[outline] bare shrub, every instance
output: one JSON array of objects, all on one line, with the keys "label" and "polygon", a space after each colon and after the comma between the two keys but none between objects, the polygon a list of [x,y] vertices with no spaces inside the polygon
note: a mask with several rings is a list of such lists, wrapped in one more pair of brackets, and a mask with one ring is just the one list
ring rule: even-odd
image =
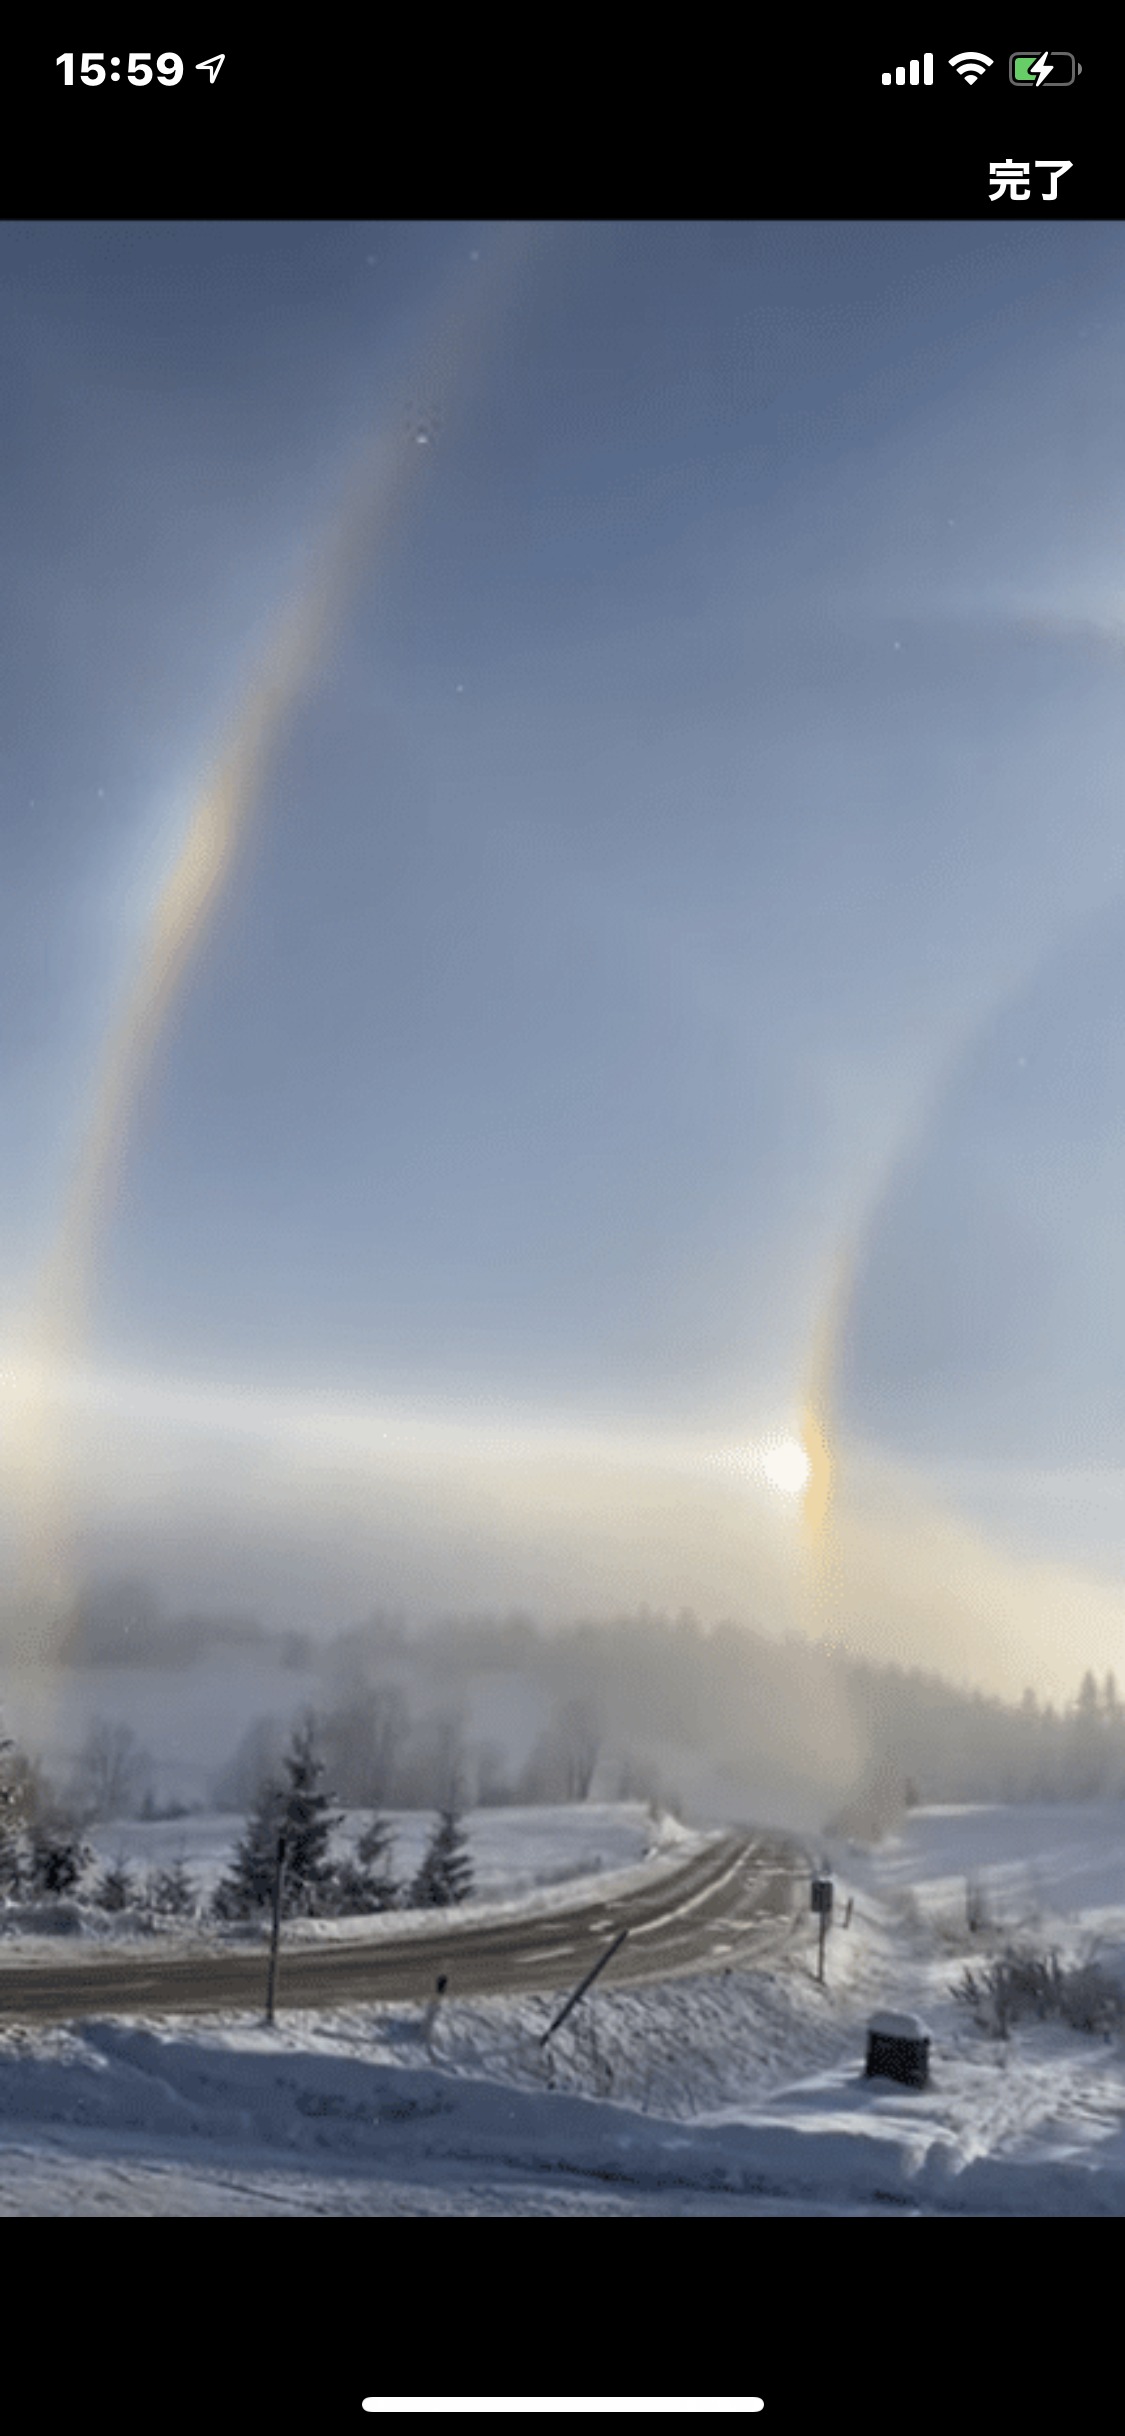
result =
[{"label": "bare shrub", "polygon": [[152,1762],[130,1726],[99,1718],[90,1728],[76,1765],[72,1797],[74,1811],[84,1824],[138,1815],[146,1794],[151,1795]]},{"label": "bare shrub", "polygon": [[1125,1988],[1094,1960],[1064,1968],[1055,1953],[1044,1955],[1010,1949],[990,1964],[965,1968],[961,1981],[950,1989],[954,1999],[970,2008],[980,2027],[1005,2040],[1016,2022],[1029,2019],[1062,2021],[1069,2028],[1094,2035],[1111,2033],[1125,2025]]}]

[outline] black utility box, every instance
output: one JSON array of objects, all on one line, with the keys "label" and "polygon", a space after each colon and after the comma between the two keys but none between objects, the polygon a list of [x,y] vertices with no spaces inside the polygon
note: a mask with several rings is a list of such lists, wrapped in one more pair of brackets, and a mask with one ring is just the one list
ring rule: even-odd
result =
[{"label": "black utility box", "polygon": [[910,2087],[925,2088],[929,2080],[930,2033],[918,2016],[906,2013],[880,2012],[871,2017],[868,2027],[866,2077],[888,2077]]}]

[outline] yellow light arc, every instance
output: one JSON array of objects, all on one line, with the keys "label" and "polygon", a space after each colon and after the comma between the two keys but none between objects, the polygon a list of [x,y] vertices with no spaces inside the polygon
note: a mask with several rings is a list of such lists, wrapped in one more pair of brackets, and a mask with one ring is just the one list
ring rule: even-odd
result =
[{"label": "yellow light arc", "polygon": [[809,1598],[813,1611],[811,1620],[820,1634],[830,1630],[830,1605],[832,1581],[832,1534],[837,1467],[833,1446],[833,1389],[839,1366],[842,1338],[851,1297],[855,1263],[854,1254],[846,1248],[837,1254],[814,1335],[805,1383],[799,1439],[808,1465],[801,1510]]},{"label": "yellow light arc", "polygon": [[805,1377],[800,1441],[810,1466],[802,1500],[802,1529],[810,1607],[818,1632],[835,1631],[834,1607],[840,1572],[839,1532],[841,1456],[837,1410],[840,1375],[861,1269],[895,1186],[934,1123],[945,1097],[989,1026],[1029,986],[1050,956],[1061,953],[1061,943],[1079,941],[1092,914],[1104,917],[1105,902],[1074,912],[1043,941],[1013,962],[998,989],[959,1024],[927,1086],[923,1088],[867,1195],[859,1215],[851,1214],[843,1226],[815,1319]]},{"label": "yellow light arc", "polygon": [[[138,1100],[191,961],[197,957],[249,827],[268,764],[395,514],[411,493],[410,473],[429,463],[417,448],[418,431],[395,427],[365,446],[311,574],[279,622],[235,717],[228,738],[198,791],[179,851],[153,908],[135,968],[104,1046],[90,1117],[76,1154],[57,1229],[27,1304],[8,1377],[7,1468],[21,1527],[22,1561],[16,1608],[32,1624],[38,1655],[59,1655],[63,1610],[74,1589],[62,1395],[66,1366],[75,1363],[86,1327],[101,1238],[112,1207]],[[472,344],[478,350],[508,300],[541,232],[513,223],[497,232],[485,266],[457,271],[454,297],[439,310],[435,337],[415,374],[415,388],[441,422],[453,379],[463,384]]]}]

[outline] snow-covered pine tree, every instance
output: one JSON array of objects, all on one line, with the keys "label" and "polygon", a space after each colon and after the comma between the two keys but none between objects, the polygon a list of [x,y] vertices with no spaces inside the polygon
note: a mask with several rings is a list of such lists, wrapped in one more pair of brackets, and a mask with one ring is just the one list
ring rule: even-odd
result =
[{"label": "snow-covered pine tree", "polygon": [[6,1733],[0,1719],[0,1810],[10,1807],[14,1799],[14,1783],[16,1748],[13,1738]]},{"label": "snow-covered pine tree", "polygon": [[414,1907],[448,1905],[466,1900],[473,1891],[473,1871],[459,1815],[455,1809],[448,1807],[441,1810],[432,1837],[410,1891],[410,1902]]},{"label": "snow-covered pine tree", "polygon": [[330,1841],[340,1822],[340,1814],[333,1811],[329,1796],[319,1787],[324,1768],[316,1750],[316,1726],[311,1718],[296,1729],[284,1764],[290,1780],[285,1792],[286,1851],[284,1897],[286,1911],[313,1913],[332,1909],[335,1871],[329,1856]]},{"label": "snow-covered pine tree", "polygon": [[389,1859],[393,1844],[393,1833],[389,1821],[375,1814],[358,1840],[356,1848],[356,1857],[360,1867],[378,1879],[382,1878],[388,1881]]},{"label": "snow-covered pine tree", "polygon": [[31,1831],[25,1880],[27,1891],[36,1896],[59,1897],[73,1894],[83,1873],[90,1865],[94,1857],[77,1827],[64,1821],[39,1822]]},{"label": "snow-covered pine tree", "polygon": [[0,1896],[16,1897],[27,1891],[29,1874],[29,1841],[43,1805],[44,1789],[39,1772],[0,1721]]},{"label": "snow-covered pine tree", "polygon": [[366,1880],[370,1907],[379,1910],[395,1908],[403,1899],[403,1888],[393,1869],[392,1858],[394,1841],[391,1826],[387,1820],[376,1813],[358,1840],[355,1859]]},{"label": "snow-covered pine tree", "polygon": [[13,1740],[4,1731],[0,1721],[0,1899],[19,1896],[24,1858],[20,1819],[17,1815],[17,1795],[15,1775],[16,1748]]},{"label": "snow-covered pine tree", "polygon": [[263,1912],[272,1904],[279,1835],[284,1828],[286,1846],[282,1893],[283,1917],[335,1911],[336,1872],[328,1856],[330,1841],[340,1819],[318,1783],[324,1769],[317,1754],[315,1721],[307,1718],[294,1732],[283,1765],[288,1781],[267,1780],[262,1786],[235,1857],[233,1868],[216,1890],[214,1909],[220,1919],[245,1919]]},{"label": "snow-covered pine tree", "polygon": [[184,1918],[193,1913],[197,1906],[197,1892],[188,1874],[183,1856],[179,1855],[169,1864],[154,1873],[151,1881],[150,1898],[153,1909],[162,1914]]},{"label": "snow-covered pine tree", "polygon": [[13,1829],[0,1809],[0,1901],[18,1899],[22,1889],[25,1871],[25,1850],[22,1837]]},{"label": "snow-covered pine tree", "polygon": [[133,1878],[123,1857],[119,1858],[107,1868],[93,1891],[92,1900],[101,1909],[112,1912],[127,1910],[134,1901],[135,1891]]},{"label": "snow-covered pine tree", "polygon": [[399,1901],[400,1887],[391,1870],[392,1829],[386,1820],[375,1816],[358,1840],[353,1857],[345,1858],[336,1867],[334,1888],[336,1909],[342,1914],[375,1912],[394,1908]]},{"label": "snow-covered pine tree", "polygon": [[272,1900],[277,1860],[278,1840],[285,1812],[285,1788],[275,1779],[264,1780],[247,1818],[245,1832],[237,1847],[232,1867],[216,1888],[212,1905],[217,1918],[230,1921],[248,1919],[266,1910]]},{"label": "snow-covered pine tree", "polygon": [[1088,1800],[1104,1792],[1108,1739],[1096,1680],[1092,1670],[1087,1668],[1068,1722],[1069,1791],[1071,1799]]}]

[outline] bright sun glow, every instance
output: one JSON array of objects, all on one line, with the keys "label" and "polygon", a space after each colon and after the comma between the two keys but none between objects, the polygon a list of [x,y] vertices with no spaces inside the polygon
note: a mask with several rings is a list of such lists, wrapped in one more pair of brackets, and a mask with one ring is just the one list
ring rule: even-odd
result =
[{"label": "bright sun glow", "polygon": [[763,1471],[772,1486],[785,1493],[796,1495],[805,1489],[812,1469],[808,1454],[796,1439],[788,1438],[771,1443],[764,1451],[761,1458]]}]

